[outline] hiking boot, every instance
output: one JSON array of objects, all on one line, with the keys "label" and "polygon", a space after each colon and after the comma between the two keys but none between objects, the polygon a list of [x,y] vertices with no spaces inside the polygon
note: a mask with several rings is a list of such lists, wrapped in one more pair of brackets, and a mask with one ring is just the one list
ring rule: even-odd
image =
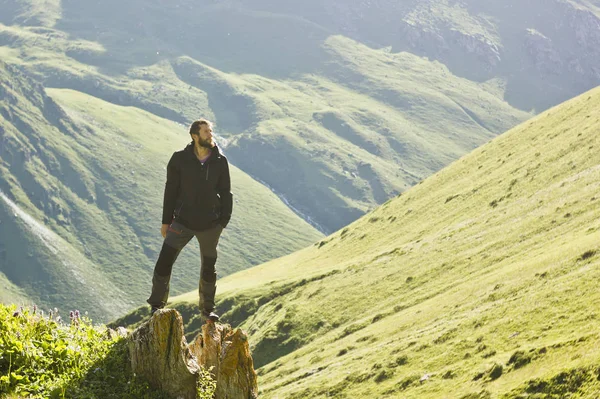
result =
[{"label": "hiking boot", "polygon": [[202,314],[202,318],[207,322],[218,322],[220,318],[218,314],[217,314],[213,311],[211,311],[209,312],[204,310],[200,313]]}]

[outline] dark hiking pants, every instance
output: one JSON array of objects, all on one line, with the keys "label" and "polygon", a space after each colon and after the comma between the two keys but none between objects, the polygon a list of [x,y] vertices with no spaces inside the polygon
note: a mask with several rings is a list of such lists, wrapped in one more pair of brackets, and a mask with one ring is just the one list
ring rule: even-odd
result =
[{"label": "dark hiking pants", "polygon": [[150,297],[147,301],[151,306],[161,308],[165,306],[168,300],[172,267],[180,252],[195,235],[200,247],[201,263],[199,290],[199,309],[210,312],[215,310],[216,274],[215,266],[217,258],[217,245],[223,229],[220,225],[204,231],[196,231],[189,229],[175,220],[169,227],[154,270],[152,292]]}]

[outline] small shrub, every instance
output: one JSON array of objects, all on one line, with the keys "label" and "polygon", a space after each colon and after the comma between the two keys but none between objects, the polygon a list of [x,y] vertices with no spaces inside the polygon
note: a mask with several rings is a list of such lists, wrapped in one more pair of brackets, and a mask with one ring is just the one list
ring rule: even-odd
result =
[{"label": "small shrub", "polygon": [[372,372],[356,373],[356,372],[347,376],[344,380],[355,383],[361,383],[366,381],[376,375]]},{"label": "small shrub", "polygon": [[456,375],[455,374],[452,370],[447,370],[442,376],[443,379],[451,379],[455,378]]},{"label": "small shrub", "polygon": [[460,196],[458,195],[453,195],[448,197],[447,197],[445,201],[445,203],[447,203],[457,198],[458,197]]},{"label": "small shrub", "polygon": [[503,373],[503,366],[499,364],[494,364],[490,370],[489,372],[489,376],[490,380],[495,380],[499,378],[500,378]]},{"label": "small shrub", "polygon": [[593,378],[590,373],[591,369],[580,368],[562,372],[557,375],[549,379],[534,379],[527,382],[525,386],[510,393],[518,397],[522,397],[515,395],[526,394],[533,394],[537,397],[560,398],[575,397],[570,394],[582,393],[580,389],[583,386]]},{"label": "small shrub", "polygon": [[196,399],[213,399],[216,388],[216,381],[211,377],[211,372],[203,367],[200,367],[200,377],[197,384],[196,395]]},{"label": "small shrub", "polygon": [[444,343],[448,341],[454,337],[456,332],[456,329],[452,329],[448,331],[443,333],[442,335],[438,337],[433,341],[435,345],[436,344],[440,344]]},{"label": "small shrub", "polygon": [[407,309],[407,306],[403,305],[395,305],[393,309],[396,313],[404,310]]},{"label": "small shrub", "polygon": [[367,325],[366,321],[362,323],[358,323],[352,324],[348,326],[342,331],[338,337],[338,339],[340,339],[360,330],[365,328]]},{"label": "small shrub", "polygon": [[532,355],[528,354],[523,351],[516,351],[511,357],[508,362],[508,365],[512,365],[514,369],[518,369],[528,364],[532,361]]},{"label": "small shrub", "polygon": [[473,323],[474,328],[478,328],[483,327],[484,323],[484,321],[482,320],[478,320]]},{"label": "small shrub", "polygon": [[414,375],[405,378],[397,384],[397,388],[400,390],[405,390],[416,382],[420,380],[420,376],[416,375]]},{"label": "small shrub", "polygon": [[375,323],[381,320],[387,316],[388,315],[384,314],[381,313],[374,316],[371,322],[374,323]]},{"label": "small shrub", "polygon": [[394,364],[396,366],[400,366],[404,365],[408,363],[408,358],[406,355],[402,355],[395,359]]},{"label": "small shrub", "polygon": [[580,261],[586,260],[596,255],[596,251],[594,250],[589,250],[585,252],[577,259]]},{"label": "small shrub", "polygon": [[388,379],[392,377],[394,372],[388,369],[384,369],[377,373],[374,379],[375,382],[378,383]]}]

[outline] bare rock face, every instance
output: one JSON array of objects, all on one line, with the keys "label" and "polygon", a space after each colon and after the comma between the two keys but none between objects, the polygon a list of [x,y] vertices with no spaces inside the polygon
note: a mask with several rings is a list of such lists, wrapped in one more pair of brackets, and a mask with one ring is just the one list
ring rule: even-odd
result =
[{"label": "bare rock face", "polygon": [[232,330],[230,326],[212,323],[202,326],[202,333],[188,346],[184,334],[183,321],[179,313],[172,309],[158,310],[152,318],[133,332],[129,338],[129,350],[133,372],[144,378],[154,387],[163,391],[177,399],[195,399],[201,366],[210,371],[216,382],[215,399],[253,399],[258,397],[257,376],[255,372],[246,334],[240,330]]},{"label": "bare rock face", "polygon": [[242,330],[232,330],[230,326],[210,323],[202,326],[202,334],[197,336],[190,346],[191,351],[198,360],[199,364],[210,370],[217,382],[215,399],[253,399],[258,397],[257,375],[253,367],[253,362],[249,348],[247,335]]},{"label": "bare rock face", "polygon": [[561,71],[563,64],[561,56],[555,47],[551,39],[548,38],[538,31],[534,29],[527,29],[526,34],[525,46],[529,54],[532,58],[538,70],[557,74]]}]

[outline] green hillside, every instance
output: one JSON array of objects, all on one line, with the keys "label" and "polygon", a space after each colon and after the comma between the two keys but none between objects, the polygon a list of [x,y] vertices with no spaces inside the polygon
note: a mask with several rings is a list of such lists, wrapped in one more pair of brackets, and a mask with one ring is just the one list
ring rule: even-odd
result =
[{"label": "green hillside", "polygon": [[[134,108],[117,106],[84,94],[67,90],[45,90],[15,68],[0,63],[0,143],[0,277],[4,285],[2,301],[19,302],[25,298],[41,306],[58,307],[63,310],[78,308],[101,321],[116,317],[147,299],[153,267],[162,243],[159,231],[166,164],[172,153],[190,142],[186,127]],[[273,192],[232,166],[232,184],[236,200],[234,218],[223,235],[218,270],[221,276],[291,252],[319,239],[322,235],[291,211]],[[197,286],[199,263],[197,244],[191,243],[182,254],[173,274],[173,287],[176,292],[184,292]]]},{"label": "green hillside", "polygon": [[[496,138],[342,230],[292,255],[229,276],[219,282],[219,306],[226,320],[249,331],[264,398],[358,397],[405,398],[595,398],[600,390],[600,336],[597,330],[600,266],[600,196],[600,157],[597,150],[600,145],[600,88],[546,112]],[[184,309],[194,294],[174,298],[175,306]]]}]

